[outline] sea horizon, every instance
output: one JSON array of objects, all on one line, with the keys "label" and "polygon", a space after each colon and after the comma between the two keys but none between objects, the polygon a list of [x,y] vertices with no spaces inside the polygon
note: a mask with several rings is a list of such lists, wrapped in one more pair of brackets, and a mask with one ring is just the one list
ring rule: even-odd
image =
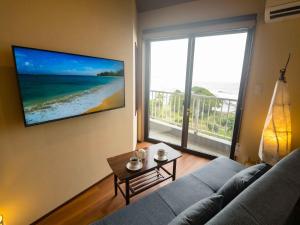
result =
[{"label": "sea horizon", "polygon": [[[202,82],[198,84],[193,84],[193,88],[195,86],[204,88],[208,90],[217,97],[220,98],[224,98],[233,99],[237,100],[238,98],[240,83],[236,82]],[[174,88],[176,87],[170,87],[170,85],[164,86],[160,86],[159,85],[152,87],[152,89],[150,90],[159,91],[174,92],[177,90],[181,90],[179,91],[184,92],[184,89]]]},{"label": "sea horizon", "polygon": [[117,77],[104,76],[106,77],[93,76],[65,75],[54,76],[52,75],[31,75],[27,74],[19,77],[23,102],[25,108],[33,105],[51,101],[51,100],[55,100],[58,98],[63,98],[70,95],[79,94],[83,92],[83,91],[87,91],[99,86],[107,85],[115,79],[119,79]]},{"label": "sea horizon", "polygon": [[[22,94],[24,105],[25,118],[28,124],[32,124],[52,120],[84,114],[91,109],[99,105],[108,98],[118,92],[124,89],[124,77],[113,77],[107,76],[103,77],[91,76],[86,76],[82,77],[77,75],[72,76],[70,75],[61,75],[60,79],[51,80],[52,75],[25,75],[29,77],[20,84],[23,85]],[[44,79],[38,78],[34,81],[37,76],[43,76]]]}]

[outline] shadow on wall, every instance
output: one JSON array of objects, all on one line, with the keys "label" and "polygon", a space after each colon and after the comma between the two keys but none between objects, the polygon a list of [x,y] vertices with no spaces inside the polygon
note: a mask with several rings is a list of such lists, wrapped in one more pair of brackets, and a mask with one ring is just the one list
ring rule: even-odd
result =
[{"label": "shadow on wall", "polygon": [[0,124],[0,133],[8,130],[9,129],[13,129],[17,128],[24,127],[23,123],[23,119],[22,110],[19,94],[17,79],[14,67],[10,67],[0,67],[0,100],[2,120]]}]

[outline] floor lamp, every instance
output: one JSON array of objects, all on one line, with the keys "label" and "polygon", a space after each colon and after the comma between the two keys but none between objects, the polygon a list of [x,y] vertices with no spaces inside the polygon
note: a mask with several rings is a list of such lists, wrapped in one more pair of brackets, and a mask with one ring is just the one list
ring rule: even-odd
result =
[{"label": "floor lamp", "polygon": [[290,58],[290,54],[289,56],[286,65],[283,69],[280,70],[280,76],[276,83],[273,95],[264,127],[261,139],[259,151],[259,156],[262,161],[268,164],[273,165],[277,163],[281,159],[285,156],[290,153],[291,149],[291,125],[290,106],[290,102],[287,83],[285,75]]}]

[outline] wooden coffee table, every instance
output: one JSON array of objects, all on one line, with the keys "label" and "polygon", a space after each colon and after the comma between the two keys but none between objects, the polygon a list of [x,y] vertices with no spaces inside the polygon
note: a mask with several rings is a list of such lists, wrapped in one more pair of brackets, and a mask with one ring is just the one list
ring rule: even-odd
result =
[{"label": "wooden coffee table", "polygon": [[[176,160],[183,155],[178,151],[174,149],[163,143],[159,143],[146,148],[147,156],[143,161],[143,167],[138,171],[129,171],[126,167],[126,165],[129,160],[129,158],[136,155],[136,151],[126,153],[113,157],[107,159],[108,162],[113,172],[114,176],[114,185],[115,195],[117,195],[117,190],[118,188],[126,201],[127,206],[130,202],[130,198],[158,184],[171,178],[172,178],[173,182],[176,178]],[[158,149],[164,149],[167,153],[168,160],[162,162],[158,162],[154,160],[154,156]],[[172,173],[162,166],[172,162],[173,162],[173,169]],[[121,185],[125,186],[125,192],[124,192]]]}]

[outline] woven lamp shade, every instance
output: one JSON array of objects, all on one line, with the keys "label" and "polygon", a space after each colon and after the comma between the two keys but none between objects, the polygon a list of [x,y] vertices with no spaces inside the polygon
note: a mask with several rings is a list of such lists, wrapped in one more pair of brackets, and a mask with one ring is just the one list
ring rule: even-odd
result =
[{"label": "woven lamp shade", "polygon": [[272,99],[268,113],[265,123],[264,128],[261,139],[259,151],[259,156],[261,160],[271,165],[273,165],[285,156],[290,153],[291,149],[291,127],[290,106],[290,102],[287,84],[284,79],[279,79],[276,83]]}]

